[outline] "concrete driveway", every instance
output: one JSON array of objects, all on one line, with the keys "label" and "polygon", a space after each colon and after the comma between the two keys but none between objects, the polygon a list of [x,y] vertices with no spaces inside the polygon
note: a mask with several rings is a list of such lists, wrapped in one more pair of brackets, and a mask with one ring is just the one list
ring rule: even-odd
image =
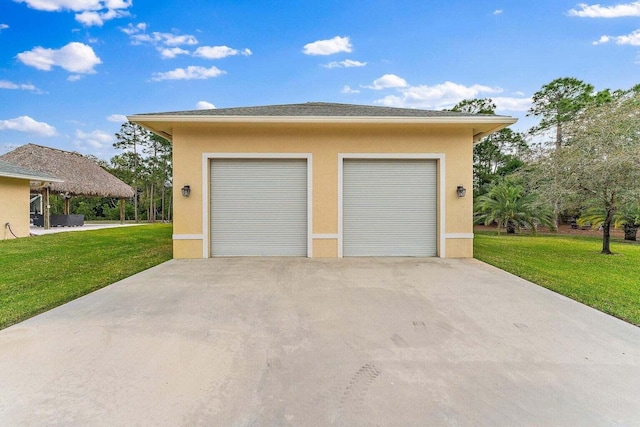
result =
[{"label": "concrete driveway", "polygon": [[335,259],[253,259],[173,260],[0,332],[0,425],[86,425],[325,426],[491,425],[625,426],[640,425],[640,329],[474,260],[408,259]]}]

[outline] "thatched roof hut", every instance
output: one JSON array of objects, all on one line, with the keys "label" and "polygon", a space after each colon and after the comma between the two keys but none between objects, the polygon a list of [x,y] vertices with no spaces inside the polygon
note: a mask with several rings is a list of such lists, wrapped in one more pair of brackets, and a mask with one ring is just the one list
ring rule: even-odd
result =
[{"label": "thatched roof hut", "polygon": [[71,196],[77,195],[125,198],[134,197],[134,191],[131,187],[106,171],[92,160],[77,153],[31,144],[27,144],[1,156],[0,159],[13,164],[62,179],[65,182],[54,182],[49,185],[49,192]]}]

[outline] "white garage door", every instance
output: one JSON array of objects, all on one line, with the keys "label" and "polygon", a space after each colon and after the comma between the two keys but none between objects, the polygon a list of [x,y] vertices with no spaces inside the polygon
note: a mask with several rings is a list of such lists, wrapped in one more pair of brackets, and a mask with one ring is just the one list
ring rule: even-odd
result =
[{"label": "white garage door", "polygon": [[367,160],[345,159],[343,166],[343,256],[437,256],[437,165],[435,160]]},{"label": "white garage door", "polygon": [[215,159],[211,161],[210,182],[210,246],[211,256],[307,256],[307,161],[303,159]]}]

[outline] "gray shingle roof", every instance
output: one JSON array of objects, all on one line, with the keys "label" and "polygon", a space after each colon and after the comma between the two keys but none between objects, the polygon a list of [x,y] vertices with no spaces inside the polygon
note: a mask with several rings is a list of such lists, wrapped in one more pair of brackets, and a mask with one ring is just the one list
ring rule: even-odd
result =
[{"label": "gray shingle roof", "polygon": [[38,181],[53,181],[60,182],[61,180],[49,174],[37,171],[30,169],[1,160],[0,161],[0,176],[5,177],[31,180]]},{"label": "gray shingle roof", "polygon": [[138,114],[135,116],[204,116],[240,116],[307,117],[476,117],[481,115],[448,111],[442,111],[374,106],[336,103],[308,102],[309,103],[244,107],[199,110],[178,111],[159,113]]}]

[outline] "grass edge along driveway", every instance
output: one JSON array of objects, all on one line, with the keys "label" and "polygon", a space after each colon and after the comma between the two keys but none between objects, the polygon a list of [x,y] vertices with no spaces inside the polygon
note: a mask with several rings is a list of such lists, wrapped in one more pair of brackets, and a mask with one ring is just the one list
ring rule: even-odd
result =
[{"label": "grass edge along driveway", "polygon": [[601,238],[565,235],[499,235],[487,232],[476,232],[474,242],[474,258],[499,268],[563,295],[640,327],[640,243],[612,242],[612,250],[616,255],[601,255]]},{"label": "grass edge along driveway", "polygon": [[91,231],[59,233],[33,237],[0,241],[0,256],[2,267],[0,271],[0,329],[14,324],[171,259],[172,255],[172,224],[154,224],[131,227],[113,228]]}]

